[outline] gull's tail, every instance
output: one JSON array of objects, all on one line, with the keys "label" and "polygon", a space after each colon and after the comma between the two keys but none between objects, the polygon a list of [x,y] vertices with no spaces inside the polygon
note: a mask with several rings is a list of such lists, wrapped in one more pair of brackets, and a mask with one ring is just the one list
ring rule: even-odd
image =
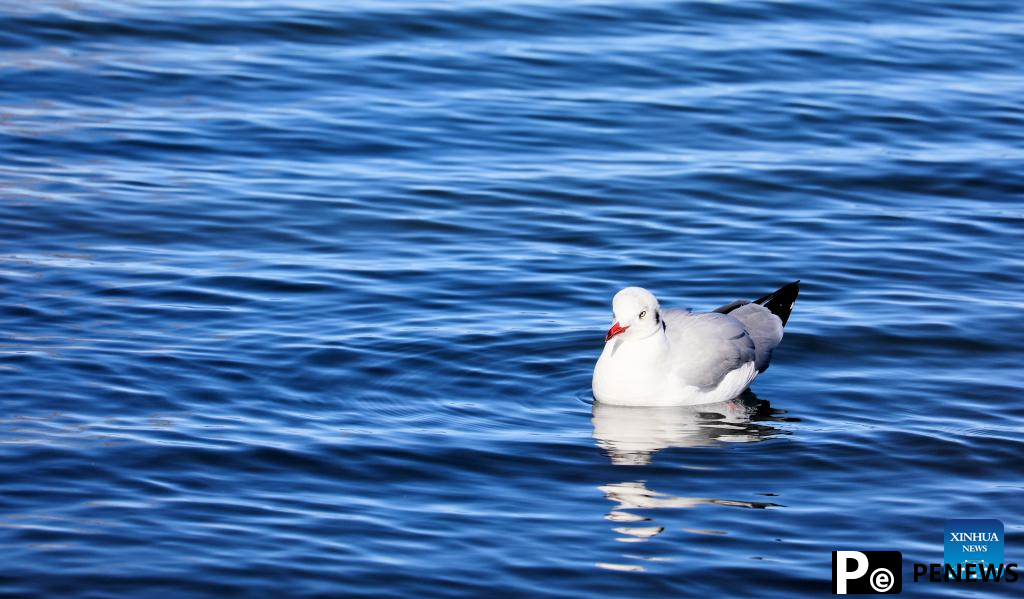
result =
[{"label": "gull's tail", "polygon": [[779,289],[752,302],[763,306],[780,318],[784,327],[787,322],[794,305],[799,292],[799,279]]}]

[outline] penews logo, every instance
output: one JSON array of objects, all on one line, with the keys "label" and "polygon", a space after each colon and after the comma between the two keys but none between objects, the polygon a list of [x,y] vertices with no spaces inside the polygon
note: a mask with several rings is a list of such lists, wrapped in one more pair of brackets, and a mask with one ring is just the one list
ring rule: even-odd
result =
[{"label": "penews logo", "polygon": [[[986,583],[993,582],[1014,583],[1018,581],[1017,564],[1004,562],[1004,526],[998,519],[953,519],[947,521],[944,530],[944,564],[932,563],[913,563],[913,582],[925,581],[932,582]],[[902,554],[897,551],[832,551],[832,594],[896,594],[902,591]]]},{"label": "penews logo", "polygon": [[832,564],[833,594],[899,594],[902,590],[902,554],[897,551],[832,551]]},{"label": "penews logo", "polygon": [[987,574],[990,569],[1002,572],[1004,564],[1004,526],[998,519],[953,519],[947,521],[944,528],[944,569],[961,572],[961,579],[972,580],[981,580],[983,572]]}]

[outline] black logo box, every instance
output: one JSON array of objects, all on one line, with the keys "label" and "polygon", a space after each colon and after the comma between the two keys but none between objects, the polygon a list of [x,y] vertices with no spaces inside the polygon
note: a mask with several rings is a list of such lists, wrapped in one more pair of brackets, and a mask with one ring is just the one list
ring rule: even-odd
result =
[{"label": "black logo box", "polygon": [[[899,594],[902,590],[902,554],[898,551],[858,551],[868,558],[868,567],[866,572],[858,578],[846,580],[846,594]],[[872,587],[871,581],[872,575],[879,570],[887,570],[893,578],[893,583],[889,589],[883,592],[879,592]],[[837,595],[837,567],[838,551],[832,551],[832,593]],[[853,572],[857,569],[855,564],[851,563],[846,565],[846,572]],[[847,561],[854,562],[849,557]]]}]

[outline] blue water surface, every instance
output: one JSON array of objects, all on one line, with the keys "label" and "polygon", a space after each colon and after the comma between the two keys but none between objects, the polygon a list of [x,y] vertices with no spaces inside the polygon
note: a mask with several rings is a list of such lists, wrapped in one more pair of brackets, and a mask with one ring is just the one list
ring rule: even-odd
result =
[{"label": "blue water surface", "polygon": [[[43,0],[0,4],[0,597],[789,597],[830,593],[832,550],[901,550],[906,596],[1012,595],[1021,584],[913,584],[911,563],[942,563],[944,522],[950,518],[996,518],[1005,524],[1007,561],[1024,563],[1024,402],[1020,393],[1024,337],[1024,4],[1011,1],[585,1]],[[766,293],[797,278],[804,286],[772,366],[743,398],[693,409],[625,409],[591,404],[590,376],[610,320],[610,297],[623,285],[644,285],[667,305],[703,309]]]}]

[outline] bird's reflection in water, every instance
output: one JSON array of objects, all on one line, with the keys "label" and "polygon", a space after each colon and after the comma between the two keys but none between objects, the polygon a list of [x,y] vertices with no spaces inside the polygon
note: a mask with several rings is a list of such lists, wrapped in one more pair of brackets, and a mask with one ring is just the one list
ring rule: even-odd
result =
[{"label": "bird's reflection in water", "polygon": [[[727,402],[688,407],[654,408],[612,406],[594,402],[593,408],[594,438],[615,465],[641,466],[650,464],[657,451],[667,448],[703,447],[727,443],[744,443],[757,442],[784,433],[780,428],[769,423],[797,420],[783,416],[784,411],[772,409],[768,401],[760,400],[750,391]],[[605,485],[599,488],[615,505],[605,518],[613,523],[617,541],[628,543],[642,543],[664,532],[664,527],[636,511],[671,508],[688,508],[707,504],[754,509],[777,507],[772,503],[710,498],[672,496],[649,489],[644,481],[632,480]],[[621,564],[597,563],[600,568],[630,571],[644,571],[646,566],[636,563]],[[664,556],[627,555],[630,560],[663,561],[672,559]],[[725,535],[724,531],[692,530],[697,533]]]},{"label": "bird's reflection in water", "polygon": [[768,401],[759,399],[750,391],[727,402],[694,406],[666,407],[630,407],[609,405],[593,402],[593,436],[615,465],[645,465],[650,463],[654,454],[662,448],[711,446],[723,443],[741,443],[758,442],[783,432],[769,423],[796,419],[783,417],[784,411],[772,409]]}]

